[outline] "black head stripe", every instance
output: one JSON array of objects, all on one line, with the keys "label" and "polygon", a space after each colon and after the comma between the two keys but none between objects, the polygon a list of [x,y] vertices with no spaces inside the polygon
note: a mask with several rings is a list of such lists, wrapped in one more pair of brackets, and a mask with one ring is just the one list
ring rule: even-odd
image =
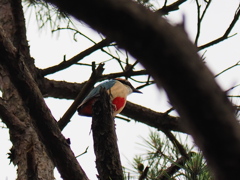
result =
[{"label": "black head stripe", "polygon": [[121,83],[126,85],[130,87],[131,89],[135,89],[134,88],[130,82],[124,79],[117,78],[114,80],[117,80],[121,82]]}]

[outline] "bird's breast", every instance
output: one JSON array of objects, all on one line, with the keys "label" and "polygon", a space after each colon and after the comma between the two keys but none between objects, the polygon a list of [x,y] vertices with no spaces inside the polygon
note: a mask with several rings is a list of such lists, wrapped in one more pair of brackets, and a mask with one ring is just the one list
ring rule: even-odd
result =
[{"label": "bird's breast", "polygon": [[112,100],[112,104],[114,105],[114,111],[118,111],[124,107],[126,102],[126,99],[122,97],[117,97]]}]

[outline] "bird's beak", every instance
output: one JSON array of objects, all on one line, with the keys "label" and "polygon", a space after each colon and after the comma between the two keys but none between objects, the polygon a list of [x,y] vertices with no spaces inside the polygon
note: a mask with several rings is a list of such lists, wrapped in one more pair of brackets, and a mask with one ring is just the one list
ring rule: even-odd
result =
[{"label": "bird's beak", "polygon": [[136,93],[143,93],[137,89],[133,89],[133,92]]}]

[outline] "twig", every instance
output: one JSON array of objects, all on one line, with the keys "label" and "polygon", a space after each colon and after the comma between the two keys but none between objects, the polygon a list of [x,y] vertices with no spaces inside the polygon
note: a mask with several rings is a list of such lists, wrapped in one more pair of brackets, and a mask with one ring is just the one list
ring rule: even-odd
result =
[{"label": "twig", "polygon": [[58,125],[61,130],[70,122],[70,119],[76,111],[76,110],[79,105],[87,95],[102,74],[104,67],[103,69],[104,64],[99,64],[98,68],[96,70],[94,69],[92,74],[88,81],[84,86],[80,93],[79,93],[74,101],[67,111],[65,113],[62,118],[58,121]]},{"label": "twig", "polygon": [[230,36],[229,35],[231,31],[235,25],[239,18],[240,14],[240,5],[239,5],[236,11],[233,19],[227,30],[225,32],[222,37],[216,39],[204,45],[198,47],[199,50],[201,50],[216,44],[229,38],[235,35],[236,35],[236,33]]},{"label": "twig", "polygon": [[227,93],[232,90],[239,86],[240,86],[240,84],[238,84],[230,88],[225,91]]},{"label": "twig", "polygon": [[166,2],[165,0],[164,6],[160,9],[154,12],[156,13],[160,13],[162,15],[167,15],[169,12],[174,11],[179,9],[179,6],[185,2],[187,1],[185,0],[179,0],[175,2],[170,5],[166,6]]},{"label": "twig", "polygon": [[197,32],[195,40],[195,44],[197,45],[199,37],[200,37],[201,25],[203,19],[205,15],[207,10],[209,7],[211,3],[211,0],[208,1],[206,6],[201,16],[201,10],[200,12],[201,8],[201,5],[200,5],[198,0],[196,0],[197,10]]},{"label": "twig", "polygon": [[127,71],[115,73],[106,74],[101,76],[100,80],[111,79],[118,77],[119,77],[123,76],[128,78],[132,76],[145,75],[147,75],[148,74],[146,70],[141,70],[137,71]]},{"label": "twig", "polygon": [[165,115],[170,115],[168,114],[174,110],[176,109],[172,107],[163,113],[167,114]]},{"label": "twig", "polygon": [[237,63],[225,69],[219,73],[215,75],[215,78],[227,71],[235,67],[240,65],[240,61],[237,62]]},{"label": "twig", "polygon": [[87,36],[76,29],[68,27],[64,28],[59,28],[61,27],[58,28],[54,30],[51,31],[54,32],[61,30],[71,30],[75,32],[74,35],[74,40],[77,41],[75,37],[77,33],[78,34],[79,34],[93,43],[96,44],[96,42],[91,39]]},{"label": "twig", "polygon": [[55,73],[59,71],[67,68],[71,66],[79,61],[88,55],[99,49],[103,48],[103,47],[108,45],[112,42],[108,39],[105,39],[100,42],[87,49],[80,53],[70,59],[66,61],[64,61],[60,63],[59,64],[42,70],[41,74],[43,75],[41,76],[46,76],[46,75]]},{"label": "twig", "polygon": [[83,153],[80,154],[75,157],[77,158],[83,155],[84,154],[86,154],[88,150],[89,146],[88,146]]},{"label": "twig", "polygon": [[114,117],[122,120],[123,120],[127,122],[128,122],[132,121],[128,118],[126,118],[119,116]]}]

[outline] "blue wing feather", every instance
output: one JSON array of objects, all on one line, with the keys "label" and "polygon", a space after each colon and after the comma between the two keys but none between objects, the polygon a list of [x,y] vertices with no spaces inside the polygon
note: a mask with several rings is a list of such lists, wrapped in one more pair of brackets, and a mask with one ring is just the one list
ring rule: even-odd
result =
[{"label": "blue wing feather", "polygon": [[101,88],[105,88],[107,90],[111,88],[116,82],[116,80],[110,80],[105,82],[104,82],[100,84],[90,91],[90,92],[83,101],[80,106],[87,102],[88,100],[92,99],[92,98],[97,96],[98,95]]}]

